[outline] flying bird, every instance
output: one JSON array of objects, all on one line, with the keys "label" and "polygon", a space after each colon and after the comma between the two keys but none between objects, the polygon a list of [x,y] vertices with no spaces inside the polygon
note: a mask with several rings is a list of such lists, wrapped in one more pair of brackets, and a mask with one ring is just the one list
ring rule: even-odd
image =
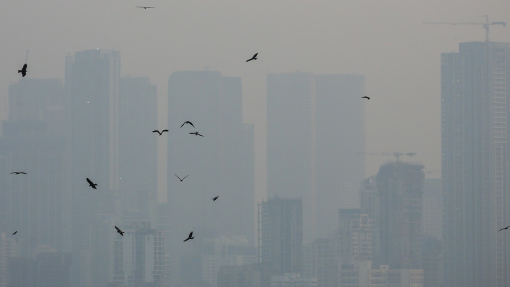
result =
[{"label": "flying bird", "polygon": [[217,196],[212,199],[214,201],[215,201],[220,197],[218,196]]},{"label": "flying bird", "polygon": [[361,97],[368,100],[370,100],[370,97],[366,96]]},{"label": "flying bird", "polygon": [[191,132],[188,134],[192,134],[198,136],[204,137],[204,136],[197,132]]},{"label": "flying bird", "polygon": [[95,187],[99,185],[94,183],[88,178],[86,178],[86,179],[89,184],[89,186],[93,188],[94,189],[98,189]]},{"label": "flying bird", "polygon": [[174,174],[181,182],[186,178],[190,175],[187,175],[181,179],[180,177],[175,174]]},{"label": "flying bird", "polygon": [[188,238],[183,241],[185,242],[189,240],[194,239],[193,234],[193,232],[191,232],[188,237]]},{"label": "flying bird", "polygon": [[22,69],[17,71],[19,72],[17,73],[21,73],[23,78],[24,76],[25,78],[27,71],[27,64],[24,64]]},{"label": "flying bird", "polygon": [[122,237],[124,233],[126,233],[121,230],[116,226],[115,225],[115,229],[117,230],[117,234],[118,232]]},{"label": "flying bird", "polygon": [[245,61],[248,62],[253,60],[257,60],[257,57],[258,53],[256,53],[253,57]]},{"label": "flying bird", "polygon": [[156,7],[142,6],[136,6],[136,8],[141,8],[146,9],[150,8],[154,8]]},{"label": "flying bird", "polygon": [[161,132],[157,130],[152,131],[153,133],[157,132],[155,133],[159,133],[160,137],[164,132],[168,132],[168,130],[166,129],[164,130],[161,131]]},{"label": "flying bird", "polygon": [[12,172],[9,174],[17,174],[15,175],[22,174],[28,174],[24,172]]},{"label": "flying bird", "polygon": [[188,124],[192,126],[194,127],[192,128],[195,128],[193,124],[194,123],[189,122],[191,121],[187,121],[185,122],[181,125],[181,129],[185,124]]},{"label": "flying bird", "polygon": [[510,226],[508,226],[499,230],[500,231],[505,230],[509,228],[510,228]]},{"label": "flying bird", "polygon": [[17,231],[16,231],[11,235],[16,235],[17,233]]}]

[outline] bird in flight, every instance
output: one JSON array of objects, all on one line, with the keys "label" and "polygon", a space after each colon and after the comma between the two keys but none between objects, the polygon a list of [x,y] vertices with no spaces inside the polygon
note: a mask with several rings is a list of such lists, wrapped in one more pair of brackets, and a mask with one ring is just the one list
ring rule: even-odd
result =
[{"label": "bird in flight", "polygon": [[26,176],[26,173],[24,172],[12,172],[9,174],[17,174],[15,175],[21,174],[25,174]]},{"label": "bird in flight", "polygon": [[195,128],[193,124],[194,123],[189,122],[191,121],[187,121],[185,122],[181,125],[181,129],[185,124],[188,124],[192,126],[194,127],[192,128]]},{"label": "bird in flight", "polygon": [[141,8],[146,9],[150,8],[154,8],[156,7],[142,6],[136,6],[136,8]]},{"label": "bird in flight", "polygon": [[217,196],[212,199],[214,201],[215,201],[220,197],[218,196]]},{"label": "bird in flight", "polygon": [[116,226],[115,225],[115,229],[117,230],[117,234],[118,232],[122,237],[124,233],[126,233],[121,230]]},{"label": "bird in flight", "polygon": [[204,137],[204,136],[197,132],[191,132],[188,134],[192,134],[198,136]]},{"label": "bird in flight", "polygon": [[16,235],[17,233],[17,231],[16,231],[11,235]]},{"label": "bird in flight", "polygon": [[361,97],[368,100],[370,100],[370,97],[366,96]]},{"label": "bird in flight", "polygon": [[94,183],[88,178],[86,178],[86,179],[89,184],[89,186],[93,188],[94,189],[98,189],[95,187],[99,185]]},{"label": "bird in flight", "polygon": [[191,232],[188,237],[188,238],[183,241],[185,242],[189,240],[194,239],[193,234],[193,232]]},{"label": "bird in flight", "polygon": [[500,231],[510,228],[510,226],[508,226],[499,230]]},{"label": "bird in flight", "polygon": [[245,61],[248,62],[253,60],[257,60],[257,57],[258,53],[256,53],[253,57]]},{"label": "bird in flight", "polygon": [[24,64],[22,69],[17,71],[19,72],[17,73],[21,73],[23,78],[24,76],[25,78],[27,71],[27,64]]},{"label": "bird in flight", "polygon": [[187,175],[181,179],[180,177],[175,174],[174,174],[181,182],[186,178],[190,175]]},{"label": "bird in flight", "polygon": [[166,129],[164,130],[161,131],[161,132],[157,130],[152,131],[153,133],[157,132],[155,133],[159,133],[160,137],[164,132],[168,132],[168,130]]}]

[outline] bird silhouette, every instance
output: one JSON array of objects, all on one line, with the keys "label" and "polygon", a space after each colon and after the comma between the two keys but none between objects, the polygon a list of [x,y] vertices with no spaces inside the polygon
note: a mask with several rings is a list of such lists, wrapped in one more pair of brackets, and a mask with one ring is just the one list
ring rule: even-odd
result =
[{"label": "bird silhouette", "polygon": [[505,230],[509,228],[510,228],[510,226],[508,226],[499,230],[500,231]]},{"label": "bird silhouette", "polygon": [[168,132],[168,130],[166,129],[164,130],[161,131],[161,132],[157,130],[151,131],[154,133],[159,133],[160,137],[164,132]]},{"label": "bird silhouette", "polygon": [[370,97],[366,96],[361,97],[368,100],[370,100]]},{"label": "bird silhouette", "polygon": [[245,61],[248,62],[253,60],[257,60],[257,57],[258,53],[256,53],[253,57]]},{"label": "bird silhouette", "polygon": [[93,188],[94,189],[98,189],[95,187],[99,185],[94,183],[88,178],[86,178],[86,179],[89,184],[89,186]]},{"label": "bird silhouette", "polygon": [[187,175],[181,179],[180,177],[175,174],[174,174],[181,182],[186,178],[189,176]]},{"label": "bird silhouette", "polygon": [[122,237],[124,233],[126,233],[121,230],[116,226],[115,225],[115,229],[117,230],[117,234],[118,232]]},{"label": "bird silhouette", "polygon": [[146,9],[150,8],[154,8],[156,7],[142,6],[136,6],[136,8],[141,8]]},{"label": "bird silhouette", "polygon": [[9,174],[17,174],[15,175],[22,174],[28,174],[24,172],[12,172]]},{"label": "bird silhouette", "polygon": [[204,136],[197,132],[191,132],[188,134],[192,134],[198,136],[204,137]]},{"label": "bird silhouette", "polygon": [[185,124],[188,124],[192,126],[194,127],[192,128],[195,128],[193,124],[194,123],[189,122],[191,121],[187,121],[185,122],[181,125],[181,129]]},{"label": "bird silhouette", "polygon": [[17,233],[17,231],[16,231],[11,235],[16,235]]},{"label": "bird silhouette", "polygon": [[22,69],[17,71],[19,72],[17,73],[21,73],[23,78],[24,76],[25,78],[27,71],[27,64],[24,64]]},{"label": "bird silhouette", "polygon": [[217,196],[212,199],[214,201],[215,201],[220,197],[218,196]]},{"label": "bird silhouette", "polygon": [[185,242],[189,240],[194,239],[193,234],[193,232],[191,232],[188,237],[188,238],[183,241]]}]

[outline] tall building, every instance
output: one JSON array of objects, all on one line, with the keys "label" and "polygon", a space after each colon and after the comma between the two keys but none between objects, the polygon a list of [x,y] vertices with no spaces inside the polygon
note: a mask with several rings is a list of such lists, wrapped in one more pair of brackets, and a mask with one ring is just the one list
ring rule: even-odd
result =
[{"label": "tall building", "polygon": [[[66,217],[71,219],[73,230],[78,231],[88,230],[97,219],[96,215],[113,214],[120,215],[119,204],[114,204],[115,199],[119,200],[119,91],[120,69],[120,53],[116,51],[96,49],[78,52],[73,56],[66,57],[66,73],[65,86],[68,109],[66,159],[67,163],[66,188],[72,195],[72,208]],[[72,278],[74,287],[89,284],[96,286],[105,285],[103,272],[108,269],[108,259],[95,262],[89,259],[95,257],[91,252],[90,236],[84,236],[79,232],[71,232],[73,259],[73,265]],[[86,178],[90,178],[94,182],[98,184],[98,190],[93,190],[87,185]],[[91,274],[86,278],[81,278],[80,274]]]},{"label": "tall building", "polygon": [[335,249],[332,240],[323,238],[315,239],[311,244],[305,244],[303,251],[303,269],[302,276],[306,278],[315,278],[317,281],[317,287],[326,287],[327,281],[327,272],[332,266],[336,266],[337,262],[336,261],[337,257],[335,253]]},{"label": "tall building", "polygon": [[268,74],[267,80],[267,187],[269,196],[300,196],[303,200],[305,242],[310,242],[318,235],[324,235],[336,229],[336,224],[330,220],[322,220],[326,218],[336,218],[338,209],[359,207],[358,191],[359,183],[364,177],[365,170],[364,161],[364,103],[361,98],[364,94],[364,77],[355,75],[315,75],[300,72],[284,74]]},{"label": "tall building", "polygon": [[17,247],[17,243],[14,237],[9,235],[2,231],[0,234],[0,287],[9,287],[9,258],[18,256]]},{"label": "tall building", "polygon": [[438,240],[442,241],[443,216],[442,211],[443,211],[442,206],[443,199],[441,183],[442,179],[425,179],[424,182],[423,205],[423,212],[422,233],[424,237],[432,237]]},{"label": "tall building", "polygon": [[[66,223],[64,217],[64,210],[68,197],[64,189],[64,180],[65,168],[64,164],[65,146],[64,134],[65,112],[64,86],[59,79],[23,79],[18,82],[9,85],[9,118],[3,122],[3,137],[0,141],[0,151],[2,158],[0,170],[3,175],[0,191],[0,209],[2,209],[2,219],[0,229],[11,233],[17,230],[25,236],[19,240],[21,256],[31,256],[38,244],[48,245],[60,251],[65,250],[66,237],[65,229],[69,227]],[[10,175],[16,171],[24,171],[27,175]]]},{"label": "tall building", "polygon": [[374,256],[374,220],[367,215],[369,214],[362,214],[359,209],[339,209],[339,221],[338,254],[342,263],[344,264],[353,263],[359,261],[372,261]]},{"label": "tall building", "polygon": [[[180,245],[184,237],[192,230],[202,227],[212,228],[217,233],[228,237],[235,236],[246,236],[253,246],[255,215],[254,192],[254,172],[253,144],[252,127],[243,125],[242,110],[242,86],[240,77],[226,77],[215,71],[183,71],[172,73],[168,83],[168,102],[169,106],[168,123],[168,166],[168,204],[171,218],[178,218],[186,213],[186,221],[173,221],[169,224],[172,231],[170,244],[180,244],[175,248],[171,248],[172,252],[184,252]],[[186,121],[191,121],[195,126],[188,125],[180,126]],[[189,175],[182,183],[175,175],[182,177]],[[189,134],[196,131],[205,137]],[[219,195],[218,200],[213,203],[212,198]],[[174,259],[178,259],[180,254],[170,256]],[[193,209],[197,212],[188,212]]]},{"label": "tall building", "polygon": [[270,266],[274,275],[282,275],[285,273],[302,273],[303,229],[303,224],[302,199],[296,199],[273,197],[259,205],[259,252],[261,263]]},{"label": "tall building", "polygon": [[510,233],[498,232],[501,227],[507,226],[510,221],[510,202],[508,158],[509,141],[510,67],[510,48],[508,43],[482,42],[459,43],[459,53],[445,53],[441,55],[442,151],[442,176],[444,221],[443,246],[444,286],[460,287],[481,286],[510,286]]},{"label": "tall building", "polygon": [[423,183],[424,178],[423,165],[398,162],[392,162],[381,166],[376,179],[377,189],[379,197],[380,211],[380,215],[378,219],[380,246],[380,256],[379,261],[393,269],[421,269],[422,249],[422,205]]},{"label": "tall building", "polygon": [[286,273],[282,275],[271,276],[271,287],[318,287],[316,278],[307,278],[301,277],[299,273]]},{"label": "tall building", "polygon": [[117,236],[114,242],[113,254],[114,258],[113,263],[113,272],[109,282],[120,284],[120,286],[133,287],[137,287],[154,286],[163,287],[165,282],[166,265],[165,250],[165,236],[161,231],[151,228],[150,222],[135,222],[125,225],[124,230],[124,236]]},{"label": "tall building", "polygon": [[157,141],[160,137],[150,132],[156,129],[164,129],[157,127],[157,95],[156,86],[151,83],[149,78],[141,77],[120,77],[119,106],[119,187],[123,214],[135,214],[134,220],[149,220],[152,224],[156,224],[157,178]]}]

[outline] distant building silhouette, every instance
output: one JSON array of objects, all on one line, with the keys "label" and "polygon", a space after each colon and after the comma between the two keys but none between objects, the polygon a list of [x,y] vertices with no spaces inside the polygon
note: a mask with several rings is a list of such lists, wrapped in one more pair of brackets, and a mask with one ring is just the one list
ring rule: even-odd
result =
[{"label": "distant building silhouette", "polygon": [[10,278],[9,269],[9,261],[11,257],[18,257],[18,248],[17,243],[15,237],[9,236],[9,233],[1,232],[0,235],[0,287],[5,287],[9,286],[9,276]]},{"label": "distant building silhouette", "polygon": [[[114,198],[119,198],[119,92],[120,70],[120,53],[112,50],[95,49],[78,52],[73,56],[66,56],[66,72],[65,87],[68,106],[67,137],[67,163],[66,188],[72,193],[72,208],[69,215],[72,220],[73,230],[72,234],[73,268],[72,277],[74,286],[81,286],[79,282],[87,282],[93,286],[101,286],[106,284],[104,270],[108,270],[108,259],[95,262],[91,260],[95,255],[91,254],[90,236],[83,236],[82,231],[90,230],[96,214],[120,214],[120,209],[115,207]],[[91,190],[85,180],[88,176],[98,185],[98,190]]]},{"label": "distant building silhouette", "polygon": [[441,55],[442,163],[442,177],[444,221],[443,245],[444,287],[510,286],[510,234],[497,231],[510,223],[510,179],[508,171],[509,142],[510,64],[510,50],[509,43],[484,42],[468,42],[459,44],[459,52],[445,53]]},{"label": "distant building silhouette", "polygon": [[359,209],[339,209],[339,225],[338,248],[338,254],[340,258],[340,263],[344,264],[348,264],[359,261],[373,261],[374,257],[374,222],[376,221],[368,216],[370,215],[361,213]]},{"label": "distant building silhouette", "polygon": [[423,214],[422,233],[424,237],[432,237],[442,242],[443,214],[443,207],[442,205],[443,199],[441,183],[443,181],[440,179],[429,179],[424,179],[423,207]]},{"label": "distant building silhouette", "polygon": [[337,265],[337,258],[338,258],[334,242],[332,240],[324,238],[319,238],[309,244],[305,244],[303,251],[303,268],[302,277],[316,279],[317,287],[327,287],[327,274],[330,267]]},{"label": "distant building silhouette", "polygon": [[[23,79],[18,82],[9,84],[9,118],[3,122],[3,136],[0,140],[0,152],[2,159],[0,166],[0,170],[2,181],[0,185],[0,225],[0,230],[12,232],[18,230],[23,236],[19,243],[22,247],[20,256],[31,256],[38,244],[46,244],[63,252],[69,242],[65,236],[69,226],[65,220],[64,209],[70,198],[64,190],[65,160],[65,141],[64,137],[65,127],[65,107],[64,88],[62,82],[57,79]],[[9,175],[14,170],[27,172],[27,175]]]},{"label": "distant building silhouette", "polygon": [[298,196],[303,198],[304,226],[304,240],[309,243],[317,236],[323,236],[337,228],[334,220],[325,220],[325,218],[336,218],[338,209],[359,207],[358,191],[359,183],[365,176],[364,155],[364,129],[364,102],[361,98],[364,94],[364,77],[356,75],[318,75],[298,72],[282,74],[267,74],[267,187],[269,196]]},{"label": "distant building silhouette", "polygon": [[51,251],[39,252],[35,257],[13,257],[9,258],[9,286],[54,286],[71,287],[70,276],[70,268],[72,264],[71,253]]},{"label": "distant building silhouette", "polygon": [[303,224],[302,199],[273,197],[259,204],[259,240],[259,248],[260,262],[269,266],[272,270],[274,275],[282,275],[285,273],[302,273],[303,229]]},{"label": "distant building silhouette", "polygon": [[378,260],[385,265],[389,265],[393,269],[421,269],[422,265],[422,205],[423,183],[424,178],[423,165],[398,162],[392,162],[381,166],[376,178],[377,190],[379,197],[380,211],[380,215],[377,219],[379,228],[380,252]]}]

